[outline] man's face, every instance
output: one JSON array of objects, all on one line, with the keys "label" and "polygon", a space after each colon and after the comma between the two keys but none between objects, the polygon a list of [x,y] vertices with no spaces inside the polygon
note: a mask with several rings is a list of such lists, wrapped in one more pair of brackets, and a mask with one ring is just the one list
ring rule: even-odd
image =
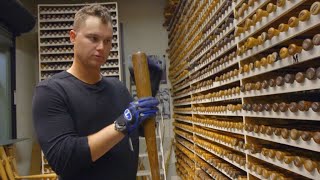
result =
[{"label": "man's face", "polygon": [[75,58],[83,65],[89,68],[98,68],[105,63],[109,54],[110,50],[112,46],[112,27],[111,23],[105,24],[101,22],[100,18],[92,16],[89,16],[81,25],[77,30],[70,30],[70,41],[74,44],[74,48]]}]

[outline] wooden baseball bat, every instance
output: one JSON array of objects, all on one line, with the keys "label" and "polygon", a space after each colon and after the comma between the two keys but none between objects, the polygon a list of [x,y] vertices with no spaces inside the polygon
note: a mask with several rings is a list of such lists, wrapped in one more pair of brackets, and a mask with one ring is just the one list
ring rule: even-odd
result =
[{"label": "wooden baseball bat", "polygon": [[[138,53],[133,54],[132,59],[136,88],[138,98],[152,96],[150,77],[148,66],[147,58],[145,53],[141,52],[136,52]],[[154,180],[160,180],[160,176],[158,159],[157,148],[156,140],[155,127],[155,118],[149,118],[151,119],[147,119],[144,123],[144,133],[146,141],[147,148],[152,178]]]}]

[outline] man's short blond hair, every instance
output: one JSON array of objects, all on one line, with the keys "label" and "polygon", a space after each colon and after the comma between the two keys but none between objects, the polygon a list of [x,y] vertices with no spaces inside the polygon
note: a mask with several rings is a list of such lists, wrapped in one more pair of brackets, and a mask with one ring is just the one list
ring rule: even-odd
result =
[{"label": "man's short blond hair", "polygon": [[84,21],[90,16],[94,16],[100,18],[102,22],[103,23],[105,24],[112,23],[111,17],[106,7],[103,6],[98,4],[91,4],[93,5],[88,5],[81,8],[75,15],[73,26],[74,31],[75,30],[79,29],[79,28]]}]

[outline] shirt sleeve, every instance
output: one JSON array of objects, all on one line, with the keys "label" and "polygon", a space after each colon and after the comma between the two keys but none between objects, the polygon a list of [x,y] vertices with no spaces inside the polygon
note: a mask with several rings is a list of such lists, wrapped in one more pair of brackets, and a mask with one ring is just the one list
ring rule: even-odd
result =
[{"label": "shirt sleeve", "polygon": [[92,163],[90,150],[87,137],[79,137],[76,130],[64,98],[62,94],[47,85],[45,85],[36,87],[33,99],[32,109],[33,115],[34,125],[38,140],[43,152],[53,170],[62,177],[71,177],[76,174],[89,167]]}]

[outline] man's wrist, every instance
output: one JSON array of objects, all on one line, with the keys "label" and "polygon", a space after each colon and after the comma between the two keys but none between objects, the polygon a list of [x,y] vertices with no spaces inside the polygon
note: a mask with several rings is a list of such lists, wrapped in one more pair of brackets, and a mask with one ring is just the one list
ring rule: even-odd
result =
[{"label": "man's wrist", "polygon": [[125,115],[121,115],[121,116],[117,118],[114,122],[115,126],[115,130],[116,130],[123,133],[123,134],[127,134],[128,133],[127,122],[124,116]]}]

